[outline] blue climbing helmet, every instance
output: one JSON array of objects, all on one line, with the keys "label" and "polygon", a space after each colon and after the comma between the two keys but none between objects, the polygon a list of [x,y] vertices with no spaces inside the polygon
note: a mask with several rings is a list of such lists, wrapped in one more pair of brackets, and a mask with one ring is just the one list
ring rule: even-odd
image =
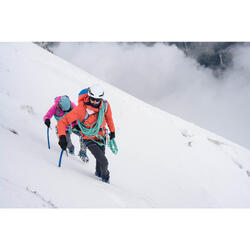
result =
[{"label": "blue climbing helmet", "polygon": [[62,110],[66,112],[67,111],[69,111],[71,107],[71,103],[69,97],[65,95],[66,96],[62,96],[59,101],[59,106]]}]

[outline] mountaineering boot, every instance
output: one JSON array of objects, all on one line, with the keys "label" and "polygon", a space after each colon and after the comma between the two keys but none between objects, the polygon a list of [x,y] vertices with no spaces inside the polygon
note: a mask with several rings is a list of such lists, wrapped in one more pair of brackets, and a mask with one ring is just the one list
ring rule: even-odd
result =
[{"label": "mountaineering boot", "polygon": [[74,155],[74,149],[70,151],[69,149],[69,154]]},{"label": "mountaineering boot", "polygon": [[88,163],[89,159],[86,153],[82,150],[80,150],[78,156],[79,154],[79,156],[84,163]]},{"label": "mountaineering boot", "polygon": [[101,178],[101,174],[96,171],[95,173],[95,177],[96,176],[99,178]]},{"label": "mountaineering boot", "polygon": [[106,183],[110,184],[110,177],[106,178],[102,178],[102,181]]}]

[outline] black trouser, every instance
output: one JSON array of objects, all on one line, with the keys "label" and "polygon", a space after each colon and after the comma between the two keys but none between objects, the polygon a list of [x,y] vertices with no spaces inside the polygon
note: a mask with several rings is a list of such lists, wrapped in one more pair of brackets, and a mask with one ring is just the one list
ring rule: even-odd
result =
[{"label": "black trouser", "polygon": [[67,147],[69,150],[69,151],[74,152],[74,145],[73,145],[71,140],[71,136],[69,132],[70,131],[66,131],[66,135]]},{"label": "black trouser", "polygon": [[90,140],[86,140],[85,143],[90,152],[92,153],[96,160],[96,171],[97,175],[105,179],[107,179],[109,178],[108,161],[105,155],[105,146],[101,146],[96,143],[95,142]]}]

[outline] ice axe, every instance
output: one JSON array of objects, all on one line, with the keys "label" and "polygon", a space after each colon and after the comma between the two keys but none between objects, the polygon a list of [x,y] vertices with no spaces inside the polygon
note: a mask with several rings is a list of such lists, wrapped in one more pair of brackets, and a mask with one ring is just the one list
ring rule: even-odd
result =
[{"label": "ice axe", "polygon": [[58,167],[61,167],[61,163],[62,157],[64,150],[61,150],[59,161]]},{"label": "ice axe", "polygon": [[50,145],[49,134],[49,127],[47,127],[47,137],[48,145],[48,149],[50,149]]}]

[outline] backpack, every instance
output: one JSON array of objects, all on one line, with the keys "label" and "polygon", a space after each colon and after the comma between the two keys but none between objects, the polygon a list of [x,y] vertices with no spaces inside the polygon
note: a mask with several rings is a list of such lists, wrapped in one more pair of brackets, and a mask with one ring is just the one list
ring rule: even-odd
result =
[{"label": "backpack", "polygon": [[90,88],[86,88],[82,90],[81,90],[78,95],[78,104],[81,102],[87,102],[88,94],[88,89]]}]

